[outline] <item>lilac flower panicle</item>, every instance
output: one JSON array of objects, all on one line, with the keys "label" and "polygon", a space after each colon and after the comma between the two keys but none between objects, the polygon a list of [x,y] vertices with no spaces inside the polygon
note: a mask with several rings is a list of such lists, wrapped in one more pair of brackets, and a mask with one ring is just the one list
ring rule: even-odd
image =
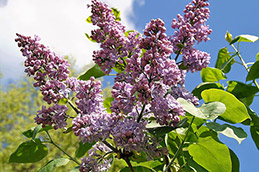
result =
[{"label": "lilac flower panicle", "polygon": [[95,81],[95,78],[91,76],[90,80],[86,81],[79,81],[75,84],[77,84],[76,96],[78,100],[76,100],[76,104],[81,114],[90,114],[93,112],[97,112],[101,111],[103,107],[102,102],[103,101],[101,91],[102,93],[101,86],[101,82],[99,81]]},{"label": "lilac flower panicle", "polygon": [[176,29],[174,34],[171,39],[172,43],[174,47],[173,52],[177,53],[182,50],[183,58],[183,62],[187,69],[187,70],[192,72],[199,71],[204,68],[209,64],[210,56],[208,53],[200,51],[194,48],[193,47],[197,40],[197,44],[203,41],[207,42],[212,31],[206,24],[206,22],[209,17],[210,12],[208,8],[209,4],[206,0],[194,0],[187,5],[184,11],[184,17],[179,14],[177,15],[177,19],[173,19],[171,27],[174,29]]},{"label": "lilac flower panicle", "polygon": [[79,171],[82,172],[98,172],[107,171],[111,166],[111,164],[112,158],[108,159],[105,159],[102,154],[104,154],[110,151],[111,151],[107,146],[103,144],[98,142],[88,151],[88,157],[86,157],[82,158],[82,162],[80,165]]},{"label": "lilac flower panicle", "polygon": [[52,106],[48,108],[47,108],[44,106],[41,107],[43,108],[39,111],[38,112],[37,117],[34,118],[36,123],[38,124],[42,124],[43,129],[46,125],[52,126],[53,123],[54,125],[54,129],[62,128],[66,129],[66,125],[67,125],[66,121],[68,117],[66,114],[66,111],[69,109],[65,106],[56,104]]},{"label": "lilac flower panicle", "polygon": [[99,28],[92,31],[91,38],[101,44],[101,50],[95,51],[94,50],[93,59],[101,68],[106,74],[109,74],[116,63],[123,63],[122,58],[128,55],[128,52],[126,48],[129,41],[125,36],[125,27],[118,21],[117,21],[110,8],[105,4],[101,2],[96,0],[92,0],[92,4],[90,5],[92,14],[91,19],[93,25],[97,25]]},{"label": "lilac flower panicle", "polygon": [[18,42],[18,46],[21,47],[21,51],[23,55],[27,58],[24,63],[25,67],[26,67],[25,71],[29,76],[33,76],[35,80],[34,87],[39,87],[44,97],[44,99],[48,104],[52,103],[56,103],[63,97],[59,93],[60,89],[64,89],[64,85],[63,81],[67,79],[70,72],[69,72],[68,68],[69,66],[68,61],[58,56],[53,52],[51,52],[49,48],[44,45],[39,43],[40,39],[37,35],[33,39],[29,36],[24,36],[20,34],[17,34],[18,38],[15,39],[16,42]]},{"label": "lilac flower panicle", "polygon": [[137,151],[141,151],[143,147],[145,144],[146,134],[144,133],[145,131],[146,122],[138,122],[134,119],[126,119],[123,121],[119,121],[112,131],[112,136],[113,134],[115,145],[122,148],[126,151],[133,151],[133,150]]},{"label": "lilac flower panicle", "polygon": [[97,112],[99,113],[92,112],[91,114],[83,115],[79,114],[73,121],[73,126],[72,130],[73,130],[75,135],[80,137],[78,138],[83,141],[83,143],[89,142],[90,144],[94,141],[104,140],[107,139],[112,129],[117,123],[117,122],[120,118],[120,116],[112,114],[110,114],[105,111],[101,112]]},{"label": "lilac flower panicle", "polygon": [[172,126],[170,125],[176,126],[177,124],[180,120],[179,116],[184,116],[185,114],[185,113],[182,106],[176,101],[174,97],[169,94],[166,97],[158,96],[153,99],[151,103],[151,110],[154,114],[156,118],[157,123],[158,123],[161,125],[167,125]]}]

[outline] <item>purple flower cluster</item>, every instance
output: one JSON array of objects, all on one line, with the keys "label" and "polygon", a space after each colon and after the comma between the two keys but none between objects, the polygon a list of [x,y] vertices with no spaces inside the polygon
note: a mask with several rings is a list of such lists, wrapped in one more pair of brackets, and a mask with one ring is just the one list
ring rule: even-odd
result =
[{"label": "purple flower cluster", "polygon": [[209,4],[206,0],[194,0],[187,5],[184,11],[184,16],[179,15],[178,13],[177,18],[179,20],[173,19],[172,25],[171,25],[173,29],[176,29],[174,34],[171,39],[174,49],[173,51],[176,53],[181,53],[178,51],[181,51],[183,55],[183,62],[187,69],[193,72],[198,71],[206,67],[209,63],[210,57],[208,53],[200,51],[194,48],[195,42],[200,43],[200,42],[209,40],[208,36],[212,31],[206,24],[206,22],[209,17],[210,12],[208,8]]},{"label": "purple flower cluster", "polygon": [[66,114],[66,111],[69,109],[65,106],[56,104],[52,106],[48,108],[47,108],[44,106],[41,107],[43,108],[39,111],[38,112],[37,117],[34,118],[36,123],[38,124],[42,124],[43,129],[46,125],[52,126],[50,125],[54,124],[54,129],[62,128],[66,129],[66,125],[67,125],[66,121],[68,117]]},{"label": "purple flower cluster", "polygon": [[95,81],[95,78],[91,76],[90,80],[86,81],[78,81],[76,92],[78,93],[76,95],[77,99],[76,104],[81,114],[90,114],[93,112],[97,112],[102,111],[102,101],[103,101],[101,93],[102,92],[101,87],[101,82],[99,81]]},{"label": "purple flower cluster", "polygon": [[104,111],[103,112],[99,112],[97,113],[93,112],[90,114],[83,115],[79,114],[73,121],[73,126],[72,130],[73,130],[75,135],[78,136],[80,140],[84,143],[88,142],[91,143],[94,141],[104,140],[108,138],[110,133],[112,129],[116,124],[120,118],[121,117],[113,114],[110,114]]},{"label": "purple flower cluster", "polygon": [[122,58],[128,55],[127,49],[125,48],[128,40],[125,36],[124,31],[125,33],[125,27],[118,21],[116,19],[111,9],[105,4],[101,2],[96,0],[92,0],[92,4],[90,5],[92,14],[91,19],[93,25],[97,25],[99,28],[92,31],[91,38],[101,44],[101,50],[95,51],[94,50],[93,59],[101,68],[106,74],[109,74],[112,68],[117,64],[121,64],[125,63]]},{"label": "purple flower cluster", "polygon": [[112,161],[111,157],[110,159],[105,159],[105,153],[109,152],[110,150],[108,147],[101,143],[96,143],[93,147],[93,148],[88,151],[88,157],[84,157],[82,160],[82,162],[80,165],[79,171],[82,172],[98,172],[107,171],[110,167],[111,166],[110,163]]},{"label": "purple flower cluster", "polygon": [[34,86],[39,87],[44,97],[43,99],[49,104],[53,103],[57,103],[62,97],[59,92],[60,90],[64,89],[65,85],[64,85],[63,81],[67,79],[69,74],[70,73],[68,69],[69,65],[67,61],[62,58],[58,56],[53,52],[51,52],[49,48],[44,45],[39,43],[40,39],[37,35],[33,39],[29,36],[25,36],[18,34],[16,35],[19,37],[14,40],[18,42],[18,46],[21,47],[21,51],[23,55],[28,58],[24,61],[25,68],[26,66],[25,72],[30,76],[34,76],[35,81]]},{"label": "purple flower cluster", "polygon": [[113,138],[114,136],[114,141],[116,146],[122,148],[126,151],[133,151],[135,150],[140,152],[143,150],[143,146],[145,146],[146,140],[147,139],[145,134],[146,122],[138,122],[134,119],[126,119],[123,121],[119,121],[113,129],[112,132]]}]

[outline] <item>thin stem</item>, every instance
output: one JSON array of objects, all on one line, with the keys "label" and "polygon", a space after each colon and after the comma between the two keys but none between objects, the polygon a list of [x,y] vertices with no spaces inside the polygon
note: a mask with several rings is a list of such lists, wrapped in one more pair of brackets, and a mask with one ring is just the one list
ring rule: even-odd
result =
[{"label": "thin stem", "polygon": [[[239,57],[241,61],[243,66],[244,66],[248,73],[249,71],[249,69],[247,65],[241,56],[238,50],[239,49],[235,49],[237,48],[232,44],[231,46],[232,46],[234,50],[238,53],[238,57]],[[254,83],[259,90],[259,86],[257,82],[255,81],[257,80],[253,80]]]},{"label": "thin stem", "polygon": [[[167,156],[168,155],[164,155],[164,157],[166,165],[167,167],[169,164],[169,160]],[[171,169],[169,167],[168,172],[171,172]]]},{"label": "thin stem", "polygon": [[130,169],[131,172],[134,172],[134,170],[130,162],[130,161],[127,156],[123,158],[127,164]]},{"label": "thin stem", "polygon": [[50,140],[50,142],[49,143],[54,145],[56,147],[62,152],[67,155],[70,159],[79,165],[81,164],[74,158],[66,152],[58,145],[54,142],[50,135],[48,131],[46,131],[47,134]]},{"label": "thin stem", "polygon": [[180,152],[181,151],[187,137],[192,124],[195,118],[196,117],[193,117],[191,122],[187,130],[184,138],[182,142],[174,156],[170,162],[167,166],[165,170],[162,172],[167,172],[170,168],[173,163],[178,156]]},{"label": "thin stem", "polygon": [[141,122],[140,121],[143,115],[143,113],[145,109],[145,106],[147,105],[144,104],[140,113],[137,119],[137,122]]},{"label": "thin stem", "polygon": [[106,146],[110,148],[113,152],[118,153],[120,151],[115,148],[110,144],[106,141],[102,141]]},{"label": "thin stem", "polygon": [[175,58],[175,62],[176,62],[178,58],[181,53],[182,48],[181,47],[178,51],[178,52]]},{"label": "thin stem", "polygon": [[68,103],[77,114],[79,114],[79,111],[78,110],[69,99],[68,102]]}]

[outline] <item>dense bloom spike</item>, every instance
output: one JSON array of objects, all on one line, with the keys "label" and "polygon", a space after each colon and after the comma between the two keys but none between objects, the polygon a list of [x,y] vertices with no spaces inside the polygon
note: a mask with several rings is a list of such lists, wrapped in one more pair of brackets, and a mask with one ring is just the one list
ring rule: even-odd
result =
[{"label": "dense bloom spike", "polygon": [[18,46],[21,47],[21,51],[25,57],[27,57],[24,63],[25,67],[26,67],[25,72],[30,76],[34,76],[35,82],[33,87],[39,87],[44,97],[44,99],[49,105],[51,102],[56,103],[64,96],[58,92],[62,89],[64,90],[65,85],[64,85],[63,81],[67,79],[69,74],[68,66],[69,67],[68,61],[58,56],[53,52],[51,52],[49,48],[44,45],[39,43],[40,39],[37,35],[33,39],[29,36],[25,36],[18,34],[16,35],[19,37],[14,40],[18,42]]},{"label": "dense bloom spike", "polygon": [[105,157],[103,157],[104,154],[110,151],[111,151],[107,146],[102,143],[96,143],[88,152],[88,157],[84,157],[82,160],[82,162],[80,165],[79,171],[82,172],[98,172],[107,171],[111,166],[110,164],[112,160],[111,158],[109,159],[105,159]]},{"label": "dense bloom spike", "polygon": [[37,117],[34,118],[36,123],[38,124],[42,124],[43,129],[46,125],[52,126],[50,125],[54,124],[54,129],[62,128],[66,128],[67,122],[66,124],[66,119],[69,117],[66,115],[66,111],[69,109],[65,106],[56,104],[52,106],[48,108],[47,108],[44,106],[41,107],[43,108],[39,111],[38,112]]},{"label": "dense bloom spike", "polygon": [[208,34],[209,36],[212,31],[206,24],[206,22],[209,17],[210,12],[208,8],[209,4],[206,0],[194,0],[187,5],[184,11],[184,17],[179,14],[177,16],[177,20],[174,18],[171,27],[174,29],[176,29],[174,34],[171,39],[174,48],[173,52],[178,53],[182,50],[183,55],[183,59],[184,65],[188,68],[186,69],[194,72],[200,70],[208,66],[210,57],[208,53],[202,52],[197,50],[193,47],[197,40],[197,44],[198,43],[209,40]]}]

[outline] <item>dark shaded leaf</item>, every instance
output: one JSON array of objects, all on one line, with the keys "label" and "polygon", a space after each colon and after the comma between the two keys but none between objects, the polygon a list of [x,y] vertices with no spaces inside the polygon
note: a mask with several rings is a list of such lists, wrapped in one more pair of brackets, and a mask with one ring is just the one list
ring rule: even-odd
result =
[{"label": "dark shaded leaf", "polygon": [[87,142],[83,144],[81,140],[79,143],[79,146],[75,153],[75,155],[78,159],[79,158],[85,155],[86,152],[92,148],[92,147],[95,143],[96,142],[90,143]]},{"label": "dark shaded leaf", "polygon": [[239,172],[240,166],[239,160],[236,154],[229,148],[231,158],[232,166],[232,172]]},{"label": "dark shaded leaf", "polygon": [[251,67],[246,78],[246,81],[254,80],[258,78],[259,78],[259,61],[256,61]]},{"label": "dark shaded leaf", "polygon": [[[133,168],[135,172],[153,172],[155,171],[151,169],[146,167],[140,166],[137,166],[133,167]],[[131,172],[130,168],[128,167],[126,167],[121,170],[119,171],[122,172]]]},{"label": "dark shaded leaf", "polygon": [[229,125],[230,124],[225,124],[221,125],[217,123],[213,122],[211,122],[206,124],[209,128],[219,133],[221,133],[228,137],[233,138],[239,142],[237,143],[241,144],[242,141],[247,137],[247,133],[241,128]]},{"label": "dark shaded leaf", "polygon": [[48,149],[47,146],[43,145],[40,140],[41,139],[34,139],[36,140],[32,140],[24,142],[20,145],[19,146],[15,152],[10,155],[9,162],[12,163],[34,163],[39,161],[45,157],[48,153]]}]

